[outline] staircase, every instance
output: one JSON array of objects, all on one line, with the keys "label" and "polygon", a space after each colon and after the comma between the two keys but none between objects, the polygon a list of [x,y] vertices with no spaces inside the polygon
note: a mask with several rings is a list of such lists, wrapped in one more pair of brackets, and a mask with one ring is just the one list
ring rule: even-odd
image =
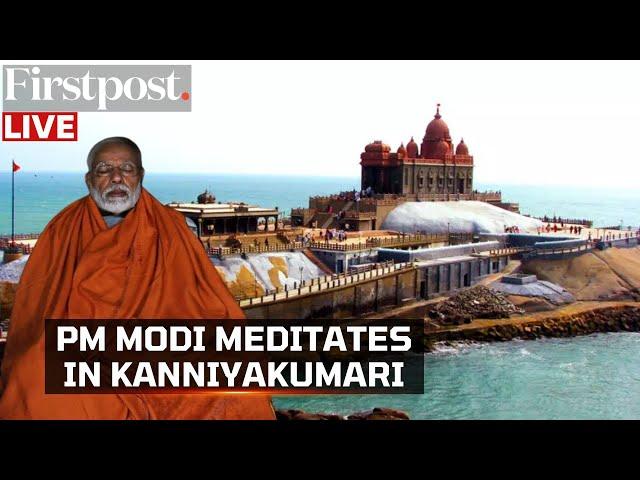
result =
[{"label": "staircase", "polygon": [[336,228],[340,225],[335,220],[334,215],[338,214],[339,215],[343,212],[349,211],[353,206],[355,202],[353,201],[348,201],[344,202],[337,202],[333,204],[340,209],[335,213],[321,212],[317,212],[312,220],[313,221],[318,221],[318,228],[326,229],[331,228]]},{"label": "staircase", "polygon": [[333,212],[332,214],[328,214],[327,213],[328,217],[324,222],[324,223],[320,225],[320,228],[326,229],[331,227],[332,228],[335,221]]},{"label": "staircase", "polygon": [[332,275],[334,272],[325,264],[320,260],[317,257],[309,248],[303,248],[302,252],[311,262],[327,275]]}]

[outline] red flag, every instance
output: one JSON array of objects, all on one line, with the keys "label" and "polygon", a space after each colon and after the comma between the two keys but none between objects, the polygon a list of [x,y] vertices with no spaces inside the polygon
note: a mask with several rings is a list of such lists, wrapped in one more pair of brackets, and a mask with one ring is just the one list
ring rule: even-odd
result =
[{"label": "red flag", "polygon": [[21,167],[13,161],[13,171],[14,173],[18,171]]}]

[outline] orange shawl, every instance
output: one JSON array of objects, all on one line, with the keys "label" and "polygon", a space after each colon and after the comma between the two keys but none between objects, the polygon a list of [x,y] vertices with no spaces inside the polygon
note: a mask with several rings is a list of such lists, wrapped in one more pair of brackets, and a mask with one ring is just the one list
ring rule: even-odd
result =
[{"label": "orange shawl", "polygon": [[243,319],[244,315],[206,254],[203,247],[187,226],[181,214],[163,205],[143,188],[137,206],[118,224],[109,229],[90,195],[73,202],[52,219],[40,236],[22,275],[16,294],[2,367],[0,386],[0,418],[81,419],[271,419],[275,417],[269,396],[206,394],[151,394],[45,395],[44,390],[44,318],[124,318],[205,319],[220,318]]}]

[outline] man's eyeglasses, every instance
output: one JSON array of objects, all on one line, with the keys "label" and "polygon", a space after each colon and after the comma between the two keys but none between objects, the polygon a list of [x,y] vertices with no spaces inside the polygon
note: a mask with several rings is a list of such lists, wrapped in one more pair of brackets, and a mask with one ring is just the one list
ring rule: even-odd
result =
[{"label": "man's eyeglasses", "polygon": [[128,177],[138,175],[139,169],[135,164],[131,163],[124,163],[118,167],[113,165],[101,162],[94,167],[93,171],[95,175],[100,176],[110,176],[116,168],[122,176],[126,176]]}]

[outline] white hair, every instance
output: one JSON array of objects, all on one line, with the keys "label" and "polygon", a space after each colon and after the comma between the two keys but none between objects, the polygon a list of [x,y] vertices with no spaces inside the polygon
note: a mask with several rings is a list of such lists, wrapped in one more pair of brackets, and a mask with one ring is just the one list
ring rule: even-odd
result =
[{"label": "white hair", "polygon": [[[133,192],[129,186],[123,183],[107,187],[102,194],[93,185],[89,185],[89,188],[91,196],[100,209],[115,214],[119,214],[132,208],[136,205],[141,193],[141,181]],[[107,194],[118,190],[123,191],[128,195],[125,197],[108,198]]]}]

